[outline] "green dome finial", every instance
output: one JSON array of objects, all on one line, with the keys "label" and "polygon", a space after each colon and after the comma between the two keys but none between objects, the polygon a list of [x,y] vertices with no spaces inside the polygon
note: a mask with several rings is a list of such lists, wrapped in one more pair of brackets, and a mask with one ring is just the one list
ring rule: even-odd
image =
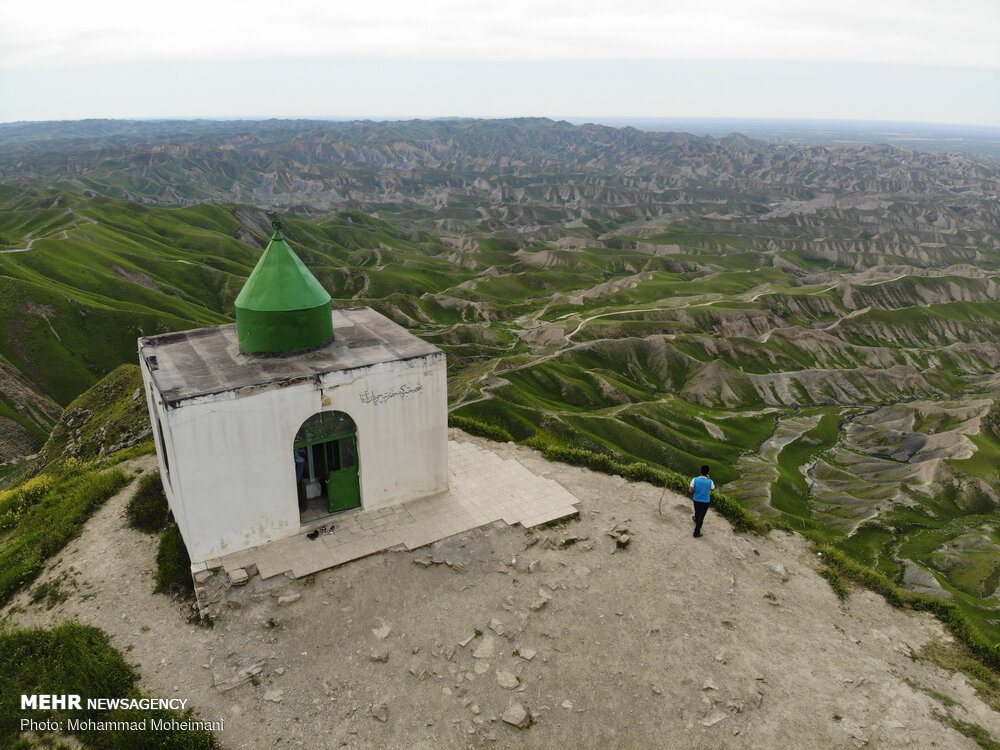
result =
[{"label": "green dome finial", "polygon": [[282,236],[280,221],[274,220],[271,225],[274,230],[271,240],[235,301],[236,320],[239,344],[243,351],[249,353],[294,352],[319,346],[332,339],[331,297],[292,250]]}]

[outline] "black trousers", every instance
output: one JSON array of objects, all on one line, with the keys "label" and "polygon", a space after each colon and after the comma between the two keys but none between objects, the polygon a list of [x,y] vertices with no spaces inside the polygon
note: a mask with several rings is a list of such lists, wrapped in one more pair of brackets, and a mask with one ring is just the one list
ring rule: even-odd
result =
[{"label": "black trousers", "polygon": [[705,516],[710,505],[710,502],[699,502],[693,501],[694,510],[695,532],[700,533]]}]

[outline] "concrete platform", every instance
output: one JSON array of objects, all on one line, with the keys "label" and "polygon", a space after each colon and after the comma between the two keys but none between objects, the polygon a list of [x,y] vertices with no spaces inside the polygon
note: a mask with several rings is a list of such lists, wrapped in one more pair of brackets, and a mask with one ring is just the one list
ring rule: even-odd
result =
[{"label": "concrete platform", "polygon": [[450,536],[498,521],[528,528],[575,514],[579,500],[556,481],[535,475],[515,459],[504,459],[492,452],[470,443],[449,440],[449,491],[394,507],[367,512],[358,510],[330,517],[324,522],[338,527],[332,534],[322,534],[311,540],[304,533],[211,561],[209,567],[224,567],[227,571],[255,565],[263,579],[289,572],[297,578],[385,550],[402,547],[412,550]]}]

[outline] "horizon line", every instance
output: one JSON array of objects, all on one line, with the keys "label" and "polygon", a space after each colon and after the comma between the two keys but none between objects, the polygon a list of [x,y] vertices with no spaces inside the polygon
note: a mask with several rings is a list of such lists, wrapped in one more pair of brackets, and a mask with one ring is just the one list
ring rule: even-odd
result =
[{"label": "horizon line", "polygon": [[397,122],[460,120],[503,120],[538,119],[556,122],[564,121],[574,125],[585,124],[602,124],[599,120],[636,121],[652,122],[659,121],[724,122],[733,121],[865,124],[894,125],[912,125],[991,129],[1000,132],[1000,124],[990,124],[915,120],[847,118],[812,118],[802,117],[731,115],[722,116],[676,115],[574,115],[554,116],[525,114],[519,115],[486,116],[482,115],[442,115],[426,116],[404,115],[231,115],[100,117],[45,119],[28,119],[0,121],[0,126],[58,123],[107,122],[232,122],[245,121],[256,122],[279,121],[352,122],[392,123]]}]

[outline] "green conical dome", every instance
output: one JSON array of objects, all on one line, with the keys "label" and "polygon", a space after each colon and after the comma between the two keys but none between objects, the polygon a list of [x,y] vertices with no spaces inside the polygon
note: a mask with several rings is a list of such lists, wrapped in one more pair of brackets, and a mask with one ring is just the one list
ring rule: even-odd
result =
[{"label": "green conical dome", "polygon": [[278,222],[274,222],[275,231],[269,244],[235,301],[236,323],[240,348],[247,353],[291,352],[318,347],[333,337],[331,306],[331,297],[283,239]]}]

